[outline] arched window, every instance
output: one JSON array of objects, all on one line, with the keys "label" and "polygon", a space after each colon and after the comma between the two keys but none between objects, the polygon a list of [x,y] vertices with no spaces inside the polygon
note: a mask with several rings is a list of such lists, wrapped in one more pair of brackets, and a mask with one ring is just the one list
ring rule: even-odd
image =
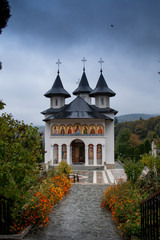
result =
[{"label": "arched window", "polygon": [[93,165],[94,153],[94,148],[93,144],[89,144],[88,147],[88,159],[89,165]]},{"label": "arched window", "polygon": [[102,160],[102,146],[103,145],[99,144],[97,146],[97,160]]},{"label": "arched window", "polygon": [[62,160],[66,160],[67,158],[67,148],[66,144],[63,144],[62,147]]},{"label": "arched window", "polygon": [[88,149],[88,159],[93,159],[94,155],[93,146],[93,144],[89,144]]},{"label": "arched window", "polygon": [[53,162],[54,164],[58,164],[58,160],[59,156],[58,151],[58,146],[59,145],[55,144],[53,146]]},{"label": "arched window", "polygon": [[104,98],[101,98],[101,105],[104,105]]},{"label": "arched window", "polygon": [[55,104],[57,107],[58,103],[58,99],[55,99]]}]

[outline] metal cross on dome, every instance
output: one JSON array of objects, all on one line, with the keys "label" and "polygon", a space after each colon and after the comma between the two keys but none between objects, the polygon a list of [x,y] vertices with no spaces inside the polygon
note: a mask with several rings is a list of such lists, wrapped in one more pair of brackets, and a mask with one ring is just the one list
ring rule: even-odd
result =
[{"label": "metal cross on dome", "polygon": [[102,59],[101,57],[100,60],[97,62],[100,63],[101,71],[102,69],[102,65],[104,62]]},{"label": "metal cross on dome", "polygon": [[83,69],[85,69],[85,62],[87,61],[84,56],[82,60],[81,60],[83,63]]},{"label": "metal cross on dome", "polygon": [[58,61],[56,63],[58,66],[58,73],[59,71],[59,65],[63,62],[60,62],[59,58]]}]

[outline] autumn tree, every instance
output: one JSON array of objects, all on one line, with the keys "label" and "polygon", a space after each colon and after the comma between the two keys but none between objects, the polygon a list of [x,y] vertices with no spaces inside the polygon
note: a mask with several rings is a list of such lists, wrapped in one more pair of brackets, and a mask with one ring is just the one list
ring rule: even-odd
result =
[{"label": "autumn tree", "polygon": [[141,140],[139,138],[136,134],[131,133],[129,141],[130,146],[137,147],[141,144]]}]

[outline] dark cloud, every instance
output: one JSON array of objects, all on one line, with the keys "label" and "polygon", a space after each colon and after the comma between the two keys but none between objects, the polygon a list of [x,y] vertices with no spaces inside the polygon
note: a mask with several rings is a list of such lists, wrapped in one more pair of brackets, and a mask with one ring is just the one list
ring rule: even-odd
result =
[{"label": "dark cloud", "polygon": [[57,73],[56,61],[59,57],[63,63],[60,67],[60,72],[64,86],[71,93],[77,88],[76,81],[82,76],[82,65],[81,58],[87,57],[86,72],[89,81],[92,88],[94,88],[99,76],[99,66],[98,61],[101,56],[105,62],[103,65],[103,73],[110,88],[117,93],[116,97],[111,100],[111,106],[121,112],[119,114],[136,112],[157,113],[157,98],[159,98],[159,76],[157,72],[160,71],[160,65],[157,61],[160,57],[160,52],[159,48],[160,36],[159,28],[160,24],[160,0],[140,0],[68,0],[9,0],[11,7],[11,17],[1,37],[1,58],[3,62],[3,67],[0,73],[3,80],[1,84],[0,95],[7,104],[7,109],[17,115],[20,119],[23,112],[22,118],[32,121],[40,123],[43,117],[39,113],[49,107],[49,102],[42,95],[49,90],[52,85]]},{"label": "dark cloud", "polygon": [[[43,43],[47,41],[50,44],[55,44],[59,45],[62,44],[70,46],[76,42],[86,41],[90,40],[91,42],[98,41],[101,43],[105,41],[109,43],[111,41],[117,45],[118,43],[120,47],[127,45],[133,48],[144,49],[145,51],[148,46],[152,49],[157,47],[160,39],[160,34],[158,30],[160,25],[160,19],[159,15],[160,9],[160,2],[157,0],[153,1],[149,0],[136,0],[132,1],[124,0],[115,0],[111,1],[101,0],[87,0],[59,0],[49,1],[41,0],[37,1],[27,0],[24,1],[20,0],[12,1],[11,2],[13,15],[12,20],[12,24],[10,27],[15,34],[19,33],[25,35],[30,36],[30,38],[36,42],[41,42]],[[111,29],[111,24],[114,24],[114,28]]]}]

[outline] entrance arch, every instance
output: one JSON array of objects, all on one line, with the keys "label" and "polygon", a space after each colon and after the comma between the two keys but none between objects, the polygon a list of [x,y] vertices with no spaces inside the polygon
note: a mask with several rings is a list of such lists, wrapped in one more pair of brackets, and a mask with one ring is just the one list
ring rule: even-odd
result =
[{"label": "entrance arch", "polygon": [[85,145],[83,141],[78,139],[75,140],[71,142],[72,152],[72,163],[75,164],[80,164],[85,163]]}]

